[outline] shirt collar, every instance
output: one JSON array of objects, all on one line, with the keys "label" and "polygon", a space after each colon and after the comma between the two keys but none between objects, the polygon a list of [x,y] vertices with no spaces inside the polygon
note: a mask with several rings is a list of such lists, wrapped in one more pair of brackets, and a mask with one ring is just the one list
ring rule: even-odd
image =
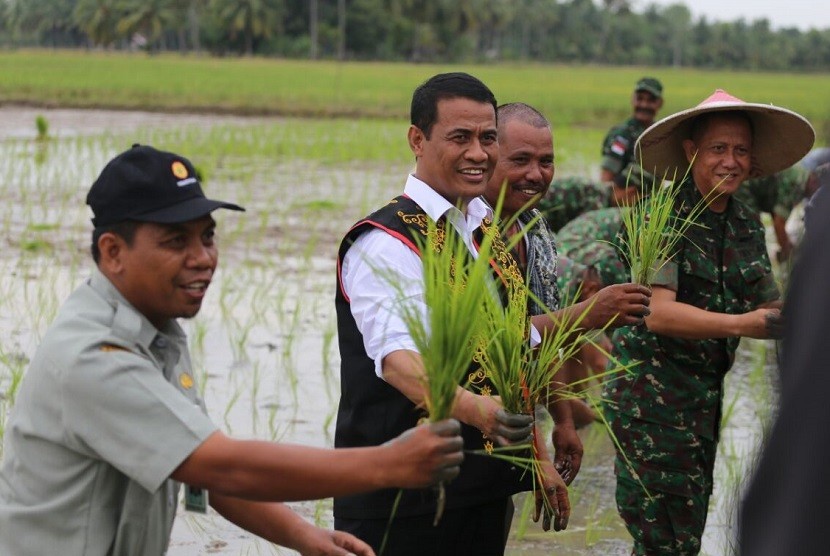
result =
[{"label": "shirt collar", "polygon": [[467,206],[466,216],[458,209],[427,184],[410,173],[403,192],[419,205],[432,220],[436,221],[443,216],[461,230],[465,228],[469,230],[478,228],[485,218],[492,218],[492,210],[482,198],[478,197],[471,200]]},{"label": "shirt collar", "polygon": [[122,337],[135,339],[141,345],[148,347],[152,344],[158,335],[166,336],[170,339],[176,341],[184,341],[185,335],[178,323],[174,320],[169,321],[161,330],[156,329],[154,325],[128,301],[104,274],[95,266],[89,281],[89,286],[110,303],[115,311],[112,330]]}]

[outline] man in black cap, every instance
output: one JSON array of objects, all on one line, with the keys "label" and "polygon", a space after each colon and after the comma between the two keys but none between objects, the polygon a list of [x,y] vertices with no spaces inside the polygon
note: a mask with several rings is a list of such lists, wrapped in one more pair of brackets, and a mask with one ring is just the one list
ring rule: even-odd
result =
[{"label": "man in black cap", "polygon": [[92,254],[96,264],[90,279],[73,292],[46,333],[23,380],[6,428],[4,457],[0,481],[0,554],[17,556],[54,554],[121,555],[158,555],[166,553],[181,483],[185,483],[186,509],[204,513],[208,503],[230,521],[270,541],[313,555],[373,554],[368,545],[346,533],[318,529],[276,501],[320,498],[388,487],[421,488],[457,476],[463,457],[459,423],[447,421],[410,430],[383,446],[343,451],[234,440],[221,433],[207,416],[196,382],[184,334],[175,319],[197,315],[217,265],[216,225],[211,213],[216,209],[244,210],[235,204],[205,198],[193,165],[184,157],[137,145],[113,159],[94,183],[86,199],[93,212]]},{"label": "man in black cap", "polygon": [[637,82],[631,98],[632,116],[624,122],[611,128],[603,141],[600,179],[612,188],[614,202],[618,205],[627,205],[639,198],[639,188],[626,186],[626,177],[623,172],[635,159],[634,146],[639,136],[655,122],[656,116],[663,104],[663,88],[660,81],[652,77],[643,77]]}]

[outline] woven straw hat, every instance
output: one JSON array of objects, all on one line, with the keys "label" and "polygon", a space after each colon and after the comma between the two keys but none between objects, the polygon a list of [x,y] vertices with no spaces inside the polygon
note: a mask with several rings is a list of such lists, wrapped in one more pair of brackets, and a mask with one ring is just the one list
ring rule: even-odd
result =
[{"label": "woven straw hat", "polygon": [[792,111],[771,105],[745,102],[718,88],[714,93],[695,107],[671,115],[656,122],[642,133],[635,146],[635,153],[644,170],[670,179],[684,175],[689,165],[682,145],[684,140],[690,139],[692,124],[695,118],[705,113],[725,111],[742,111],[752,120],[753,134],[751,177],[767,176],[789,167],[799,161],[811,149],[815,139],[814,129],[804,117]]}]

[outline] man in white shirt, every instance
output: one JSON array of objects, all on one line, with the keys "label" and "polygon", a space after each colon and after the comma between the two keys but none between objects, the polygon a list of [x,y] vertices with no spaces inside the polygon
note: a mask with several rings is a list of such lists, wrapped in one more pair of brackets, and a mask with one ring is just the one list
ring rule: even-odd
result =
[{"label": "man in white shirt", "polygon": [[[481,198],[499,156],[494,94],[478,79],[463,73],[438,74],[419,86],[413,94],[408,142],[416,158],[416,171],[408,177],[403,194],[353,227],[347,234],[340,247],[336,300],[341,358],[341,396],[335,439],[335,447],[355,447],[381,443],[416,423],[423,414],[419,407],[424,398],[422,363],[405,325],[394,311],[396,292],[387,282],[392,272],[409,299],[423,299],[422,265],[414,237],[426,231],[427,221],[443,222],[463,237],[474,256],[477,229],[493,214]],[[459,477],[447,485],[446,510],[437,526],[432,526],[437,500],[433,490],[405,490],[397,501],[398,491],[390,489],[359,495],[334,498],[335,528],[353,533],[378,549],[386,535],[388,554],[464,555],[502,554],[506,540],[505,515],[510,494],[532,488],[530,474],[495,458],[472,455],[466,458]],[[454,415],[461,423],[467,452],[483,448],[485,441],[506,444],[527,441],[532,429],[532,417],[505,413],[497,398],[472,393],[460,387]],[[561,505],[554,528],[564,528],[569,514],[566,486],[553,468],[546,480],[547,495]]]}]

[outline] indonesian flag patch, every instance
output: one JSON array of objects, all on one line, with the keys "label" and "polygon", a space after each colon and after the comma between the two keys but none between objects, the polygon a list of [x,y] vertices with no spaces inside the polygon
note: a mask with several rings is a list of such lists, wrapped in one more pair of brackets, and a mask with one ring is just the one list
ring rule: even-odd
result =
[{"label": "indonesian flag patch", "polygon": [[628,140],[621,136],[616,136],[611,146],[611,151],[615,154],[622,157],[625,153],[628,145]]}]

